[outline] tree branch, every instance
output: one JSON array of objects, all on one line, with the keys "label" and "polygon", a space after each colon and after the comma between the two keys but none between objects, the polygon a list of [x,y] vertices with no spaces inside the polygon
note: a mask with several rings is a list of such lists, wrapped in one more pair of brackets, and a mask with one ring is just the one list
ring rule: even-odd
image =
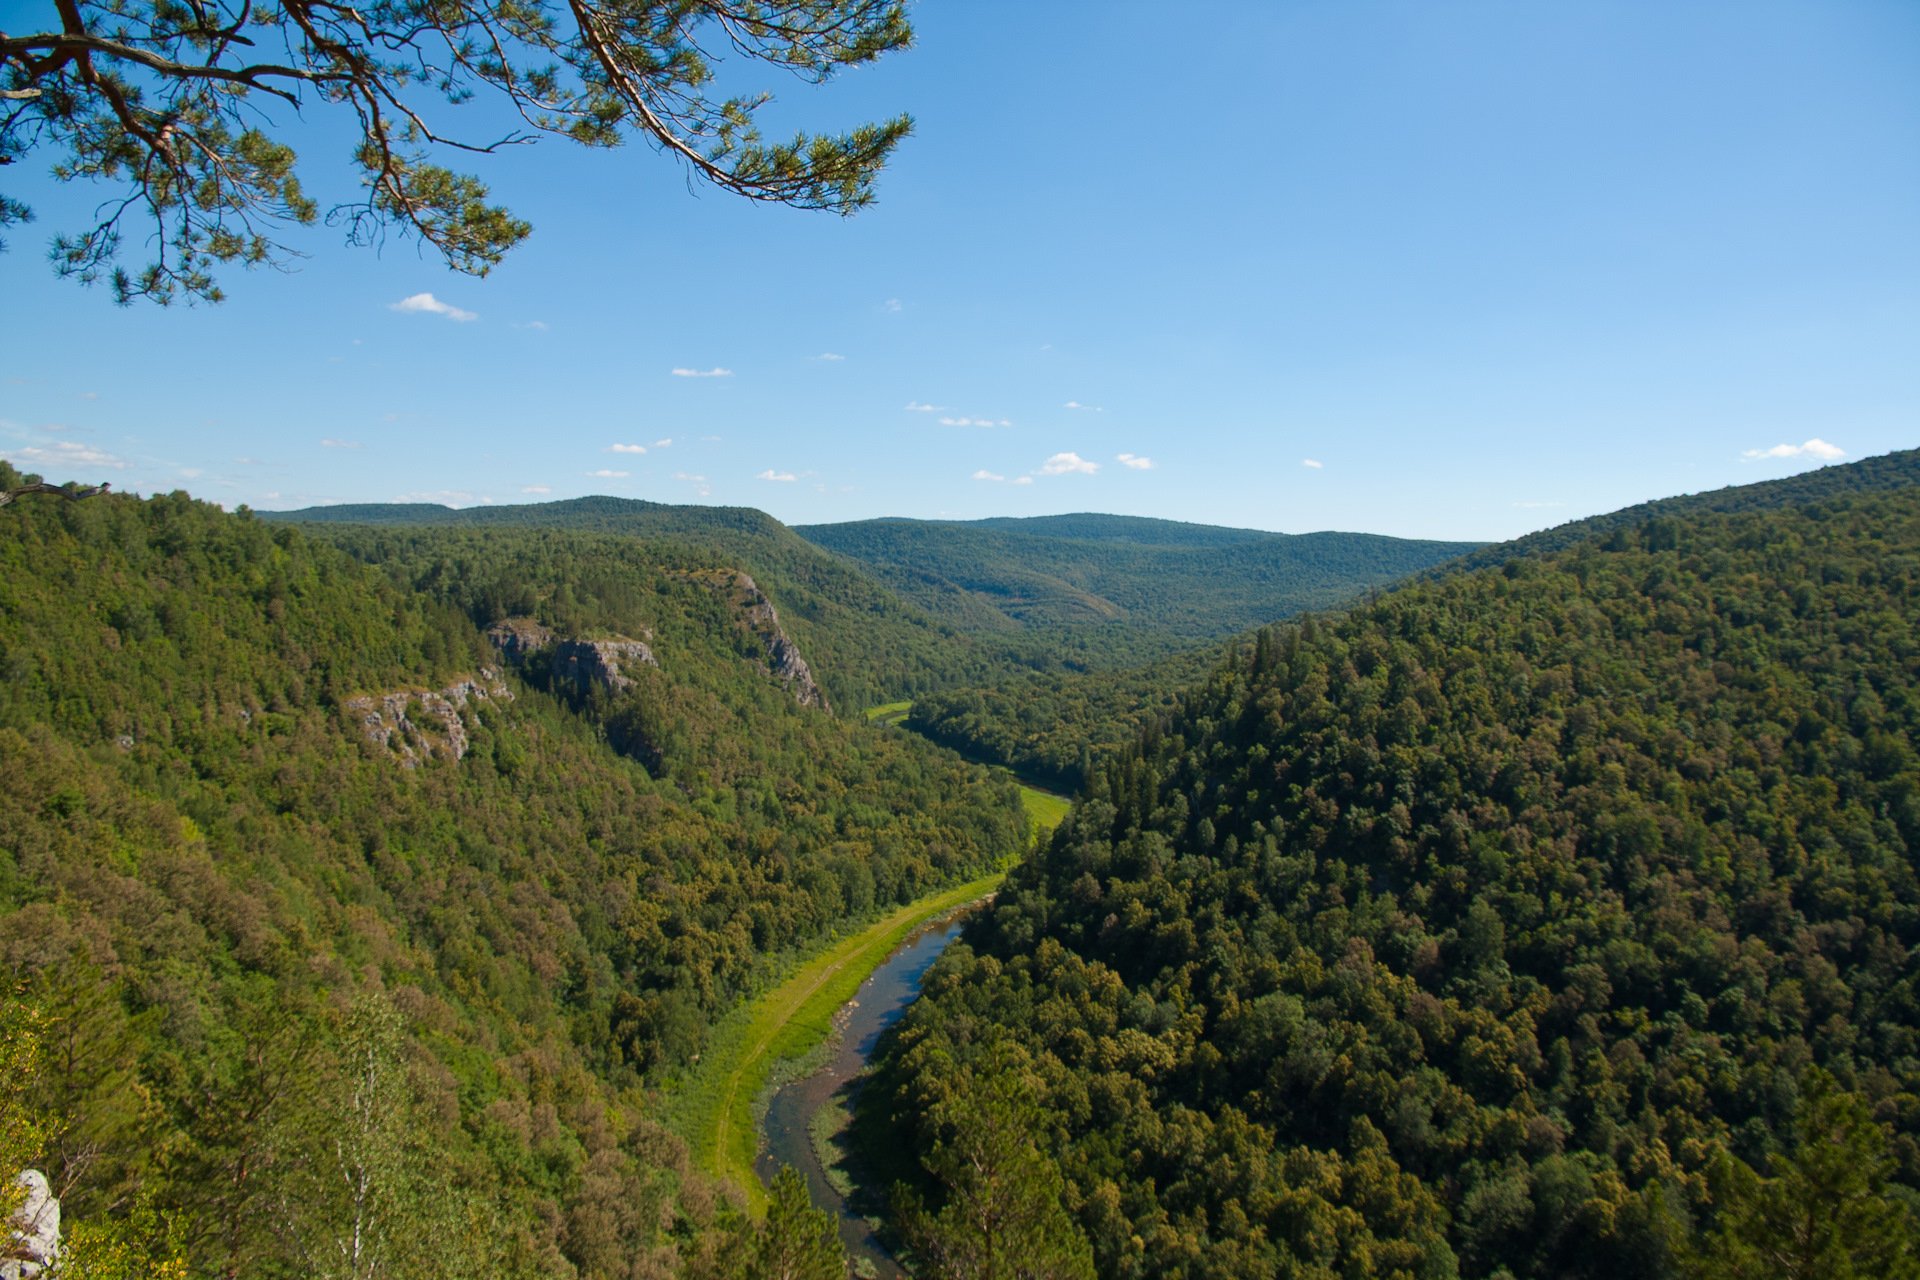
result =
[{"label": "tree branch", "polygon": [[17,498],[31,494],[43,493],[61,496],[71,500],[77,500],[109,492],[110,486],[107,482],[90,488],[78,489],[41,482],[0,490],[0,508],[10,504]]}]

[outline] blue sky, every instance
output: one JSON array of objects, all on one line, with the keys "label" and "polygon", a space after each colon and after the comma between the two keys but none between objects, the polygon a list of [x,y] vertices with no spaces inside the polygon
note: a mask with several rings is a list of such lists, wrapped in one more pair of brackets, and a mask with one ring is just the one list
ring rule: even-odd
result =
[{"label": "blue sky", "polygon": [[[1920,7],[1905,0],[1701,3],[1291,0],[1178,6],[1118,0],[932,0],[914,7],[917,47],[820,89],[771,77],[770,129],[835,128],[905,110],[918,120],[868,211],[850,219],[758,206],[690,186],[675,162],[638,146],[606,154],[548,141],[474,166],[536,233],[484,281],[453,274],[407,241],[354,250],[324,226],[288,237],[308,255],[292,272],[229,272],[219,307],[127,308],[50,275],[43,248],[108,193],[57,185],[40,156],[5,170],[5,190],[37,208],[0,260],[0,453],[29,471],[271,509],[339,501],[522,502],[592,493],[761,507],[791,524],[890,515],[962,518],[1098,510],[1282,530],[1361,529],[1410,536],[1495,539],[1658,496],[1741,483],[1920,443]],[[285,124],[322,204],[353,197],[339,124],[315,109]],[[0,0],[0,30],[39,26],[52,6]],[[425,294],[442,310],[395,308]]]}]

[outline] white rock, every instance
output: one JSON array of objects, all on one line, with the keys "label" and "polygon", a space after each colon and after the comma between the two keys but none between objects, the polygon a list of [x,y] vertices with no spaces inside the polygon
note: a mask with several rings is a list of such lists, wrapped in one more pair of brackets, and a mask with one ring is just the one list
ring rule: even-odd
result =
[{"label": "white rock", "polygon": [[60,1202],[52,1194],[46,1177],[39,1170],[27,1169],[15,1179],[16,1186],[24,1189],[25,1197],[9,1225],[6,1255],[0,1262],[0,1280],[29,1280],[46,1274],[58,1258],[60,1242]]}]

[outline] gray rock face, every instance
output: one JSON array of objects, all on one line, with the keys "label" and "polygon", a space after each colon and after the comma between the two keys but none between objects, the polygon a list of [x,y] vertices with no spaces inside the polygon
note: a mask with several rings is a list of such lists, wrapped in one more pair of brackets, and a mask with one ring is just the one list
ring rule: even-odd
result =
[{"label": "gray rock face", "polygon": [[762,639],[766,646],[769,669],[787,683],[800,705],[825,709],[829,706],[827,697],[795,643],[783,630],[772,602],[749,575],[739,572],[735,576],[734,587],[745,624]]},{"label": "gray rock face", "polygon": [[769,662],[771,670],[788,684],[801,705],[826,708],[828,703],[826,694],[816,681],[808,664],[791,638],[780,632],[772,641],[769,650]]},{"label": "gray rock face", "polygon": [[489,640],[509,662],[517,664],[544,648],[554,640],[554,632],[530,618],[522,617],[509,617],[489,627],[486,634]]},{"label": "gray rock face", "polygon": [[365,738],[396,753],[403,768],[413,768],[435,756],[463,759],[471,741],[462,713],[473,702],[511,700],[512,694],[494,668],[482,668],[476,676],[460,680],[439,691],[405,690],[350,698],[343,704],[350,717],[360,724]]},{"label": "gray rock face", "polygon": [[621,670],[624,664],[659,665],[647,643],[623,638],[604,640],[563,640],[555,649],[553,670],[556,678],[569,679],[582,687],[596,684],[617,692],[631,686],[634,681]]},{"label": "gray rock face", "polygon": [[46,1177],[38,1170],[28,1169],[18,1175],[14,1184],[25,1191],[25,1198],[8,1225],[7,1246],[0,1261],[0,1280],[27,1280],[45,1275],[53,1268],[60,1252],[60,1201],[52,1195]]},{"label": "gray rock face", "polygon": [[624,670],[635,664],[655,666],[659,664],[648,642],[652,633],[644,631],[645,641],[618,636],[597,640],[559,637],[550,629],[527,617],[508,617],[488,628],[486,636],[508,662],[519,665],[535,654],[553,648],[552,673],[555,679],[571,683],[582,692],[595,685],[618,692],[634,683]]}]

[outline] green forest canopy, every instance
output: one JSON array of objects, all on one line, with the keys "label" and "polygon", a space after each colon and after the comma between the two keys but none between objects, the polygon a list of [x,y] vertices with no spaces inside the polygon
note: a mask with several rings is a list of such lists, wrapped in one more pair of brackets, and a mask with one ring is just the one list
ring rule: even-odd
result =
[{"label": "green forest canopy", "polygon": [[[307,1184],[332,1166],[328,1135],[355,1073],[372,1063],[388,1101],[367,1117],[354,1151],[383,1170],[390,1264],[412,1275],[670,1275],[727,1241],[735,1224],[659,1120],[650,1092],[698,1053],[711,1021],[768,976],[771,960],[896,904],[988,870],[1026,836],[1015,787],[919,740],[804,708],[742,640],[728,602],[696,580],[596,536],[504,530],[487,553],[452,542],[397,540],[379,571],[292,527],[227,513],[180,495],[15,502],[0,533],[0,888],[0,971],[57,1028],[59,1072],[41,1072],[30,1096],[48,1131],[36,1154],[79,1225],[147,1205],[156,1258],[177,1247],[195,1274],[317,1274],[313,1251],[348,1219]],[[503,663],[465,608],[504,565],[533,596],[564,602],[554,621],[649,639],[659,665],[630,664],[628,689],[587,688]],[[369,699],[392,697],[414,727],[384,740],[368,731]],[[464,690],[464,706],[429,705],[437,690]],[[615,749],[644,737],[647,759]]]},{"label": "green forest canopy", "polygon": [[1920,837],[1920,488],[1721,513],[1660,515],[1563,550],[1401,589],[1346,615],[1273,630],[1101,768],[1046,853],[1018,868],[988,915],[939,963],[867,1094],[864,1125],[930,1154],[946,1137],[936,1119],[995,1054],[1040,1082],[1047,1147],[1103,1276],[1677,1276],[1715,1215],[1714,1176],[1726,1159],[1763,1170],[1791,1153],[1803,1078],[1816,1065],[1859,1097],[1889,1155],[1882,1202],[1910,1268],[1914,1190],[1920,1187],[1920,888],[1912,855]]}]

